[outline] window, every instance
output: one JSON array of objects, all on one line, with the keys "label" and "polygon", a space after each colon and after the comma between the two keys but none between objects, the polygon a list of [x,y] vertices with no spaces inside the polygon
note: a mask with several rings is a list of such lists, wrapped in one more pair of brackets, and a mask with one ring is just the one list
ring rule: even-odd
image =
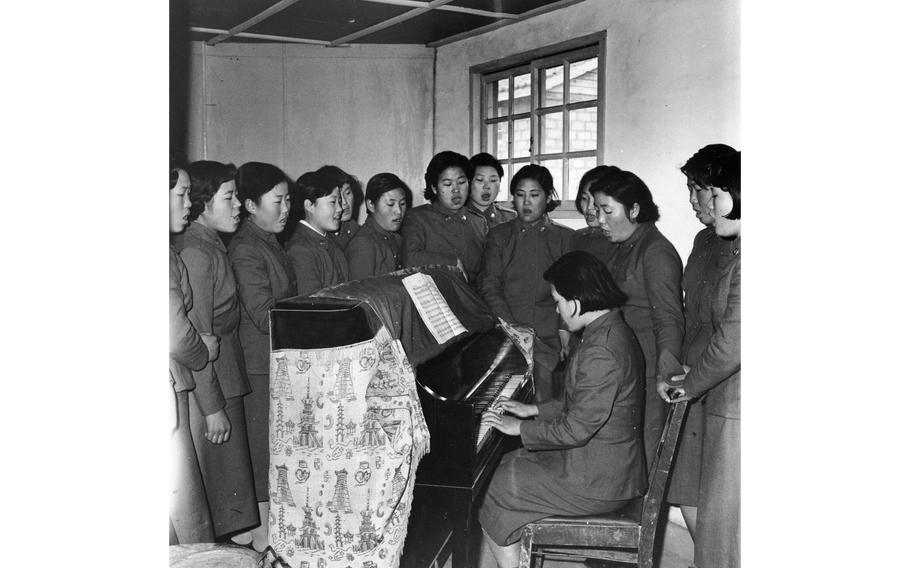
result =
[{"label": "window", "polygon": [[517,64],[513,56],[496,70],[486,71],[492,64],[474,68],[476,85],[480,96],[479,114],[475,115],[479,136],[475,137],[481,151],[489,152],[500,160],[505,170],[498,201],[509,201],[508,183],[514,173],[529,162],[546,166],[553,176],[558,195],[563,201],[561,209],[573,210],[579,180],[586,171],[603,162],[603,80],[601,63],[604,43],[602,36],[597,43],[580,48],[527,55],[525,61]]}]

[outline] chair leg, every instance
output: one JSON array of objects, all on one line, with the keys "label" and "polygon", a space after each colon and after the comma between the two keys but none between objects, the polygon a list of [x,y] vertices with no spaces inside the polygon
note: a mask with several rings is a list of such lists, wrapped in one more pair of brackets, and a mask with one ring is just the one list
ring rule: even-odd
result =
[{"label": "chair leg", "polygon": [[532,568],[533,559],[531,554],[533,545],[533,532],[526,527],[522,532],[521,539],[521,545],[519,557],[519,563],[518,568]]}]

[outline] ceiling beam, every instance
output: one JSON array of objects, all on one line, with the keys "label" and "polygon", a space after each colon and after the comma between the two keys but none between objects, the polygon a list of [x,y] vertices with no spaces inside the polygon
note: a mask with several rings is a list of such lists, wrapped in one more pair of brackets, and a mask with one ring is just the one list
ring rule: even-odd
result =
[{"label": "ceiling beam", "polygon": [[236,35],[279,12],[298,2],[298,0],[281,0],[258,14],[225,32],[210,39],[206,42],[208,46],[213,46],[231,37]]},{"label": "ceiling beam", "polygon": [[[459,6],[440,6],[436,9],[443,11],[448,11],[476,15],[486,17],[501,19],[517,19],[519,16],[515,14],[500,12],[495,12]],[[425,8],[429,2],[414,0],[363,0],[370,2],[391,5],[402,6],[416,8]]]},{"label": "ceiling beam", "polygon": [[432,10],[454,1],[455,0],[434,0],[427,3],[422,3],[425,7],[414,9],[394,17],[340,38],[333,40],[330,45],[335,46],[343,44],[351,40],[366,36],[404,21],[414,18]]},{"label": "ceiling beam", "polygon": [[559,0],[522,13],[518,15],[518,18],[513,20],[502,20],[480,27],[432,42],[426,44],[427,47],[434,48],[488,32],[498,28],[513,24],[542,14],[557,10],[582,2],[583,0]]},{"label": "ceiling beam", "polygon": [[[268,40],[289,43],[294,43],[320,45],[327,46],[330,42],[322,40],[317,40],[302,38],[243,32],[234,33],[234,37]],[[198,27],[189,27],[190,31],[201,33],[224,34],[228,32],[226,30]]]}]

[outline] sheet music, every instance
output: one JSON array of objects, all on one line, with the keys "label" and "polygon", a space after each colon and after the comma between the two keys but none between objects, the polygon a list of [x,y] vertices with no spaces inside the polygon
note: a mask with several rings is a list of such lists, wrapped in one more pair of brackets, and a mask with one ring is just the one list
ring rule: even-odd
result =
[{"label": "sheet music", "polygon": [[467,331],[451,310],[431,276],[421,273],[416,273],[402,279],[404,285],[416,307],[423,321],[439,344],[443,344],[450,339]]}]

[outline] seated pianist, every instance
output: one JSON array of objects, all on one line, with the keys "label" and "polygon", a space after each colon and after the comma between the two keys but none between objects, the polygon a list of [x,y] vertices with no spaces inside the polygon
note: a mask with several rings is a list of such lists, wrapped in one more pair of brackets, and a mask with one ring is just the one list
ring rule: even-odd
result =
[{"label": "seated pianist", "polygon": [[483,414],[482,423],[510,436],[520,436],[524,446],[505,455],[494,473],[478,516],[484,537],[500,568],[512,568],[519,564],[520,532],[525,524],[553,515],[584,515],[605,513],[619,509],[646,492],[647,484],[641,426],[643,399],[644,359],[632,331],[624,321],[619,308],[626,299],[602,263],[588,252],[574,251],[562,256],[544,273],[561,318],[571,332],[582,332],[581,340],[568,359],[563,397],[534,405],[503,399]]}]

